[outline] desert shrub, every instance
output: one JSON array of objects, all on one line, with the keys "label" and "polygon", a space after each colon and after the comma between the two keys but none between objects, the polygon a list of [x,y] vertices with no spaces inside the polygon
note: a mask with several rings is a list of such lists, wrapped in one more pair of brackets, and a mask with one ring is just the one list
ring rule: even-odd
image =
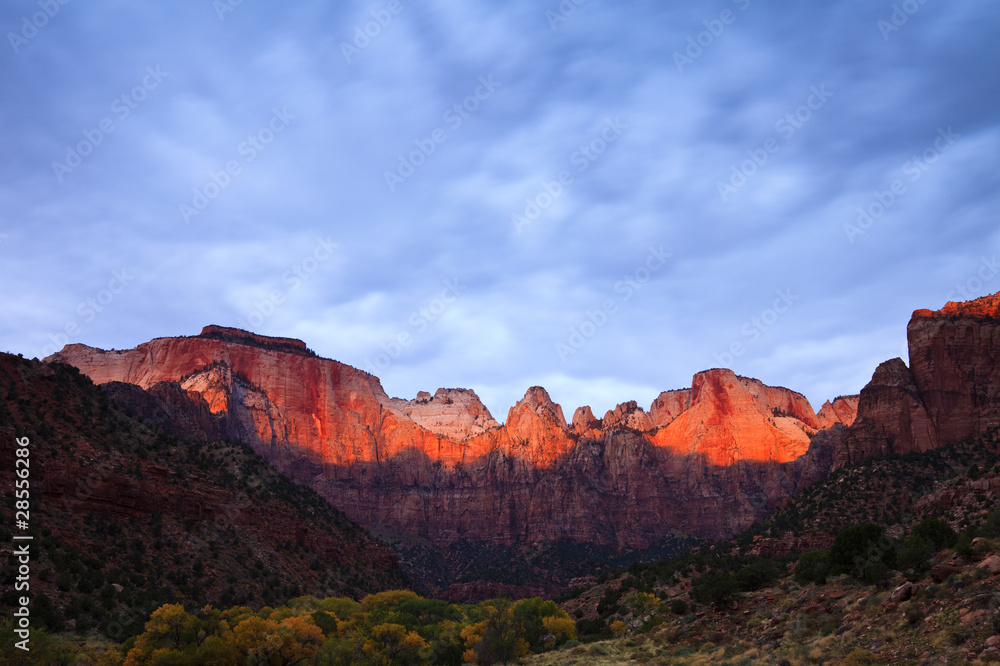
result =
[{"label": "desert shrub", "polygon": [[979,532],[979,536],[990,538],[1000,536],[1000,505],[991,510],[988,514],[985,523]]},{"label": "desert shrub", "polygon": [[967,560],[971,559],[973,552],[972,546],[973,532],[967,528],[957,538],[954,548],[957,555]]},{"label": "desert shrub", "polygon": [[681,599],[677,598],[671,601],[670,606],[671,612],[677,615],[683,615],[687,613],[688,607],[686,603]]},{"label": "desert shrub", "polygon": [[915,533],[906,539],[901,550],[897,555],[897,566],[899,571],[906,575],[912,580],[916,580],[929,568],[930,560],[937,551],[932,542]]},{"label": "desert shrub", "polygon": [[720,606],[732,600],[737,592],[736,576],[731,572],[722,571],[709,573],[703,575],[693,582],[691,592],[692,598],[700,603],[711,603]]},{"label": "desert shrub", "polygon": [[859,578],[870,585],[879,585],[885,582],[888,578],[889,568],[882,559],[872,556],[862,566]]},{"label": "desert shrub", "polygon": [[950,644],[956,646],[962,645],[964,643],[971,637],[971,631],[963,627],[947,627],[943,633],[944,639]]},{"label": "desert shrub", "polygon": [[895,566],[895,544],[892,539],[885,537],[883,528],[871,522],[846,528],[837,535],[834,543],[830,550],[831,566],[830,575],[850,574],[869,583],[880,582],[884,579],[889,567]]},{"label": "desert shrub", "polygon": [[832,564],[830,556],[830,551],[813,551],[804,552],[800,557],[795,569],[794,576],[796,581],[801,585],[812,583],[819,585],[825,584],[831,569]]},{"label": "desert shrub", "polygon": [[935,518],[925,518],[913,531],[911,535],[912,536],[924,539],[931,543],[936,550],[953,547],[957,540],[958,536],[950,526],[945,521]]},{"label": "desert shrub", "polygon": [[736,577],[736,584],[739,590],[745,592],[757,590],[775,581],[780,577],[782,570],[780,566],[772,560],[763,558],[756,558],[738,570]]},{"label": "desert shrub", "polygon": [[881,663],[876,655],[871,651],[860,648],[856,648],[840,663],[844,666],[864,666],[873,665]]},{"label": "desert shrub", "polygon": [[581,619],[576,622],[577,631],[579,635],[591,635],[591,636],[603,634],[607,628],[606,620],[599,618],[586,619]]}]

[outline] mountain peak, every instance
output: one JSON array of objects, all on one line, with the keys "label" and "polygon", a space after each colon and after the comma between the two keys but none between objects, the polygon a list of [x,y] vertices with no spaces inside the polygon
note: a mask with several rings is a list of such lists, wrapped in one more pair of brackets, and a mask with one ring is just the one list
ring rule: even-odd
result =
[{"label": "mountain peak", "polygon": [[1000,319],[1000,291],[973,300],[961,302],[949,301],[939,312],[925,309],[917,310],[913,313],[913,317],[946,317],[965,316],[982,317]]},{"label": "mountain peak", "polygon": [[258,347],[264,349],[302,353],[311,356],[317,355],[309,349],[304,341],[293,338],[264,336],[238,328],[215,325],[206,325],[197,337],[202,338],[212,339]]}]

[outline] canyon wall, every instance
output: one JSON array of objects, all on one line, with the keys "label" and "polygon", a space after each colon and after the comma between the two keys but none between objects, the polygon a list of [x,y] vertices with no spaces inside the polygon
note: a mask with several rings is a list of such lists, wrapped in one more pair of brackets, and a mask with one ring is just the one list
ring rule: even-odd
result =
[{"label": "canyon wall", "polygon": [[615,547],[643,548],[676,531],[709,538],[735,533],[768,513],[776,503],[827,472],[808,455],[811,437],[827,424],[849,424],[855,417],[851,398],[839,399],[819,417],[801,394],[717,369],[696,374],[690,388],[661,393],[647,411],[634,402],[622,403],[598,420],[588,406],[577,409],[571,423],[542,387],[532,387],[509,411],[504,424],[497,423],[472,390],[442,389],[407,400],[387,396],[376,376],[315,355],[301,341],[257,335],[210,325],[199,336],[155,339],[131,350],[107,351],[71,344],[47,360],[73,364],[98,383],[118,382],[135,386],[158,398],[155,409],[118,383],[108,388],[139,412],[186,431],[189,437],[234,439],[249,444],[286,475],[317,490],[351,518],[365,525],[398,528],[441,545],[463,540],[508,544],[547,542],[563,539]]}]

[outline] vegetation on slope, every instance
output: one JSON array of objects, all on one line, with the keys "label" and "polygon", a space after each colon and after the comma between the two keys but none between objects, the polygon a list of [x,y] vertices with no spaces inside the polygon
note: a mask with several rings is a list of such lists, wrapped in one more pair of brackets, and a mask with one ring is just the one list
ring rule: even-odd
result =
[{"label": "vegetation on slope", "polygon": [[[336,594],[354,597],[406,584],[391,552],[311,490],[292,483],[246,446],[224,442],[183,442],[146,427],[116,407],[97,386],[71,366],[35,362],[0,354],[0,480],[8,497],[14,496],[14,437],[30,438],[31,589],[33,627],[122,640],[141,631],[152,610],[168,602],[191,608],[245,604],[258,608],[306,593],[324,596]],[[9,557],[0,573],[0,617],[10,617],[21,593],[13,591],[13,557]],[[0,542],[10,543],[14,526],[13,501],[0,505]]]}]

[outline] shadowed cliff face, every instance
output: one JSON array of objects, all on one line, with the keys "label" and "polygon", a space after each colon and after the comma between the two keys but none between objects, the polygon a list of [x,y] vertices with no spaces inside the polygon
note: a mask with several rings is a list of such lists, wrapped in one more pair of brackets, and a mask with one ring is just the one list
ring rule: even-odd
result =
[{"label": "shadowed cliff face", "polygon": [[914,312],[907,328],[910,368],[899,358],[881,364],[861,393],[856,420],[846,433],[843,444],[836,456],[835,466],[839,467],[879,455],[920,451],[947,445],[1000,428],[1000,297],[999,293],[968,302],[950,302],[939,311],[919,310]]},{"label": "shadowed cliff face", "polygon": [[310,485],[358,523],[399,528],[442,545],[463,539],[501,544],[532,543],[564,539],[617,547],[642,548],[677,530],[704,538],[731,534],[749,525],[798,488],[821,477],[830,468],[809,445],[820,426],[853,422],[855,401],[840,398],[819,417],[801,394],[717,369],[696,374],[690,389],[663,392],[646,412],[634,402],[623,403],[597,420],[588,406],[577,409],[571,424],[542,387],[531,387],[499,425],[472,390],[444,389],[409,400],[388,398],[376,377],[341,363],[316,356],[301,341],[268,338],[210,326],[200,336],[156,339],[130,350],[108,352],[71,344],[49,359],[74,364],[98,383],[125,382],[160,397],[156,410],[137,396],[127,397],[137,410],[198,438],[223,437],[245,442],[298,482]]}]

